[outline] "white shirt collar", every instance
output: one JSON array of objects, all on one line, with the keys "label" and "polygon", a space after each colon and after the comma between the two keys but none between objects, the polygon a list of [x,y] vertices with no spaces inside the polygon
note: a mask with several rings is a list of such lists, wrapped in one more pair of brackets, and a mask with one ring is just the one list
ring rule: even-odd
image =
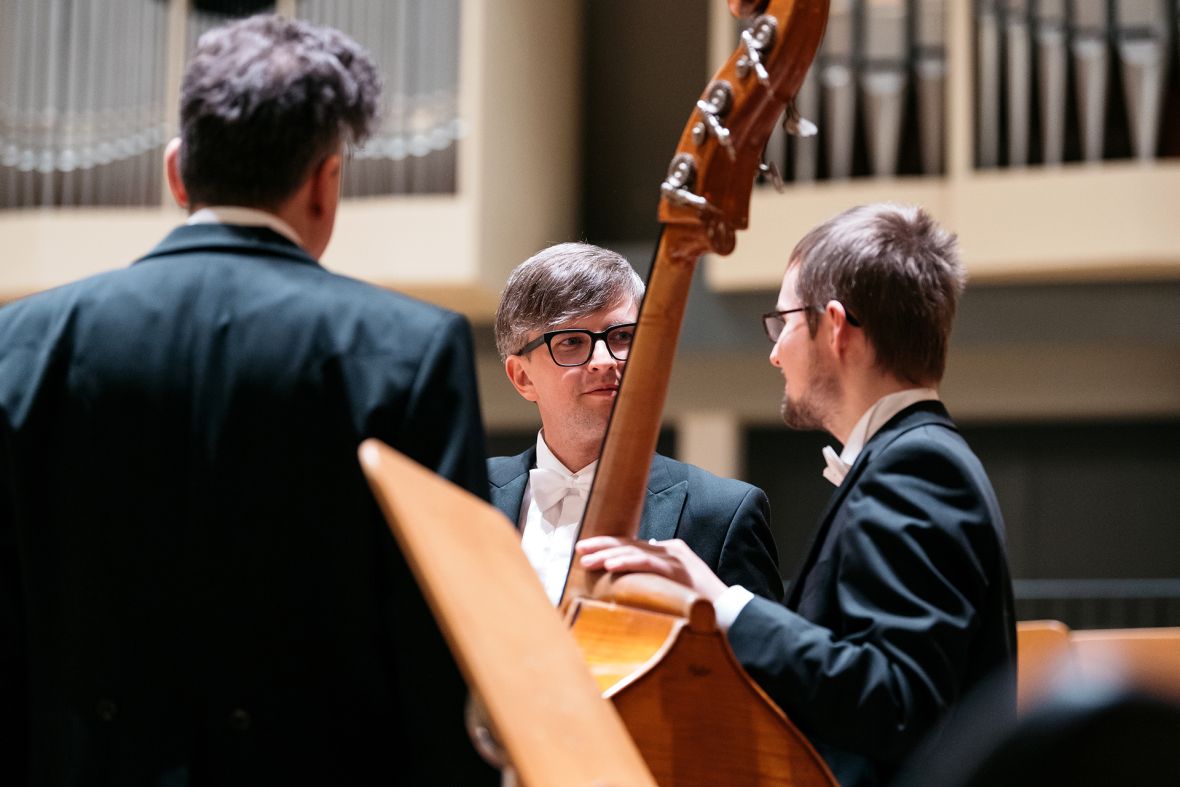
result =
[{"label": "white shirt collar", "polygon": [[260,226],[270,228],[302,248],[303,244],[298,234],[290,225],[274,214],[258,209],[239,206],[209,206],[192,213],[185,223],[190,225],[211,223],[247,226]]},{"label": "white shirt collar", "polygon": [[854,426],[840,455],[841,459],[849,465],[853,464],[868,441],[879,429],[899,412],[918,402],[939,400],[938,392],[930,388],[914,388],[887,394],[876,401],[860,418]]},{"label": "white shirt collar", "polygon": [[939,401],[937,390],[929,388],[914,388],[895,392],[881,397],[856,422],[842,451],[838,456],[830,446],[826,446],[821,450],[825,461],[824,477],[835,485],[839,486],[871,437],[885,424],[898,413],[916,403],[924,401]]}]

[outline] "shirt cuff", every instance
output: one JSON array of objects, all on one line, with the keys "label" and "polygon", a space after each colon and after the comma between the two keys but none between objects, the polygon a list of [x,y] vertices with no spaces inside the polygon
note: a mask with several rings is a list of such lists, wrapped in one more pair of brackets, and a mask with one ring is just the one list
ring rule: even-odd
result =
[{"label": "shirt cuff", "polygon": [[727,588],[717,599],[714,603],[717,626],[723,632],[727,632],[747,603],[754,598],[754,594],[740,585],[735,585]]}]

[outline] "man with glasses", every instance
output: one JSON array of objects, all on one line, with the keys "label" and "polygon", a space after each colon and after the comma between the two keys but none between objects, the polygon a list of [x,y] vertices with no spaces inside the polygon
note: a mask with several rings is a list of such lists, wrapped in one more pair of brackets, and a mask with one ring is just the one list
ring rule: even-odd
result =
[{"label": "man with glasses", "polygon": [[[542,426],[535,446],[516,456],[491,458],[488,467],[492,502],[522,530],[522,546],[555,604],[562,593],[577,531],[635,328],[644,285],[626,260],[613,252],[587,244],[569,243],[546,248],[516,268],[509,278],[496,315],[495,337],[508,379],[523,398],[537,404]],[[719,478],[702,469],[654,455],[638,537],[646,539],[682,539],[716,574],[761,596],[780,601],[783,594],[775,547],[768,523],[769,505],[763,491],[739,481]]]},{"label": "man with glasses", "polygon": [[769,360],[785,377],[782,418],[792,429],[825,429],[844,445],[840,455],[826,448],[824,475],[836,486],[808,555],[792,580],[785,606],[756,598],[717,575],[674,540],[653,545],[598,537],[577,544],[586,567],[661,573],[689,585],[713,601],[734,652],[751,675],[812,740],[842,785],[886,784],[919,741],[946,721],[962,696],[994,674],[1006,713],[1015,713],[1014,612],[1000,510],[983,467],[958,432],[938,396],[951,326],[965,278],[954,239],[917,208],[873,204],[848,211],[810,231],[792,251],[776,308],[761,318],[773,347]]}]

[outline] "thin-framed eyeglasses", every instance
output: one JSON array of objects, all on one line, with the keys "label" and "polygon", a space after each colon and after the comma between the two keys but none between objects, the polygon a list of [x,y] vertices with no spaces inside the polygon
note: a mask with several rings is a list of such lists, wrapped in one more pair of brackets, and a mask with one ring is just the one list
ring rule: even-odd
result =
[{"label": "thin-framed eyeglasses", "polygon": [[[771,311],[763,314],[761,318],[766,335],[772,343],[777,343],[785,327],[787,315],[798,312],[809,311],[820,311],[811,306],[806,305],[789,309]],[[854,327],[860,327],[861,323],[852,313],[845,308],[845,315],[849,324]]]},{"label": "thin-framed eyeglasses", "polygon": [[547,345],[551,358],[558,366],[571,367],[583,365],[591,359],[596,343],[602,341],[613,358],[620,361],[626,361],[634,339],[636,323],[611,325],[602,331],[596,332],[584,329],[564,329],[547,332],[526,344],[516,355],[523,356],[543,344]]},{"label": "thin-framed eyeglasses", "polygon": [[762,315],[762,323],[767,336],[772,343],[776,343],[780,337],[785,327],[786,321],[785,319],[789,314],[811,310],[811,306],[802,306],[789,309],[771,311]]}]

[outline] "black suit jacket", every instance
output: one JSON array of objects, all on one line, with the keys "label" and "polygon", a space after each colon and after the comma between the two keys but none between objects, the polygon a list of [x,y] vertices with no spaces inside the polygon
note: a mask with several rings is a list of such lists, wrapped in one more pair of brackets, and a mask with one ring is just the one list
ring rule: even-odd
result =
[{"label": "black suit jacket", "polygon": [[461,316],[326,271],[300,249],[268,229],[218,225],[177,227],[156,249],[130,267],[39,294],[0,309],[0,719],[0,783],[17,785],[336,785],[460,783],[496,776],[473,755],[460,720],[465,688],[359,470],[355,451],[360,440],[374,435],[482,497],[487,487],[469,330]]},{"label": "black suit jacket", "polygon": [[[660,539],[681,538],[727,584],[740,584],[757,595],[778,601],[783,598],[783,586],[777,563],[777,551],[769,525],[769,504],[762,490],[737,480],[721,478],[699,468],[656,454],[653,458],[638,537]],[[491,502],[515,524],[519,524],[522,500],[531,468],[535,466],[536,451],[534,447],[518,455],[510,457],[494,457],[488,460]]]},{"label": "black suit jacket", "polygon": [[917,403],[896,416],[871,438],[830,501],[807,557],[790,588],[785,606],[755,598],[742,610],[729,631],[729,641],[742,664],[816,744],[843,785],[886,783],[904,758],[945,719],[952,705],[990,674],[1004,670],[1005,707],[1014,713],[1015,630],[1011,584],[1006,563],[1001,513],[984,470],[939,402]]}]

